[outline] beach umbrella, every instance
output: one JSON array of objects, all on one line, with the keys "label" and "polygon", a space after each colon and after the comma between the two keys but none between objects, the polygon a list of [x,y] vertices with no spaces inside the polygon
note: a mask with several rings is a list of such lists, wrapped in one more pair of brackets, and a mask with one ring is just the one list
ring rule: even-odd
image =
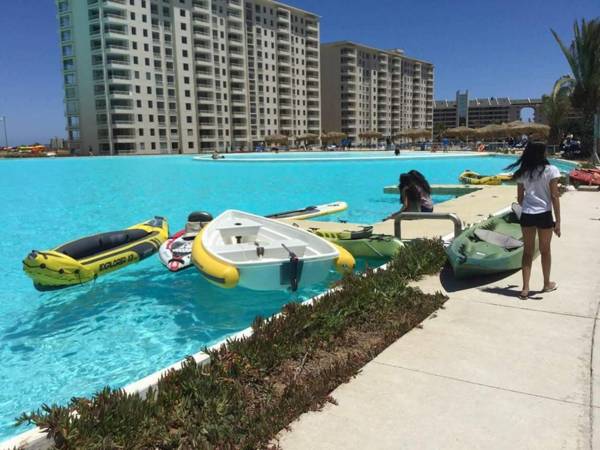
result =
[{"label": "beach umbrella", "polygon": [[360,132],[359,137],[362,139],[379,139],[383,138],[383,134],[377,131],[369,131],[361,133]]},{"label": "beach umbrella", "polygon": [[432,137],[432,130],[430,129],[422,128],[418,128],[416,129],[412,129],[412,133],[410,134],[416,138],[422,138],[426,139]]},{"label": "beach umbrella", "polygon": [[462,127],[451,128],[447,129],[444,133],[444,135],[448,137],[457,138],[461,139],[464,138],[468,139],[470,137],[475,135],[475,130],[467,127],[461,126]]},{"label": "beach umbrella", "polygon": [[527,135],[531,137],[544,139],[548,137],[551,128],[547,125],[533,122],[528,122],[514,121],[506,124],[508,131],[510,135],[515,137],[519,137],[523,135]]},{"label": "beach umbrella", "polygon": [[347,134],[340,132],[334,131],[332,132],[324,133],[321,137],[324,142],[339,142],[342,140],[347,138]]},{"label": "beach umbrella", "polygon": [[496,139],[505,137],[507,134],[507,125],[491,124],[480,128],[475,129],[475,136],[482,138],[487,138]]},{"label": "beach umbrella", "polygon": [[295,137],[296,140],[299,141],[314,141],[319,139],[319,135],[312,133],[307,133]]},{"label": "beach umbrella", "polygon": [[402,130],[393,136],[396,138],[409,138],[414,139],[418,137],[419,137],[419,129],[416,129],[412,128],[410,129],[406,129]]},{"label": "beach umbrella", "polygon": [[264,137],[264,141],[267,143],[272,144],[280,144],[285,145],[288,143],[289,137],[285,135],[275,134],[273,135],[269,135]]}]

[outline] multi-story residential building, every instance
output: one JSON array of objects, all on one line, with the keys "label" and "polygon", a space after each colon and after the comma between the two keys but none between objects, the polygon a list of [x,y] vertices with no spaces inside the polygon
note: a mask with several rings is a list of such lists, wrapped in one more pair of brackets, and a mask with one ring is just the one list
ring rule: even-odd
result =
[{"label": "multi-story residential building", "polygon": [[470,99],[468,90],[463,93],[457,90],[456,101],[440,100],[435,102],[434,115],[434,125],[439,125],[449,128],[464,126],[476,128],[492,124],[508,123],[521,120],[522,110],[527,109],[533,110],[533,121],[540,122],[544,121],[541,111],[542,102],[540,98],[512,99],[505,97],[477,98]]},{"label": "multi-story residential building", "polygon": [[320,132],[319,17],[313,14],[272,0],[57,0],[68,137],[73,147],[87,153],[88,149],[103,154],[134,153],[146,154],[167,153],[196,153],[200,151],[225,151],[251,147],[273,134],[297,135]]},{"label": "multi-story residential building", "polygon": [[386,138],[392,138],[403,130],[411,128],[420,128],[433,129],[433,98],[434,66],[430,63],[406,56],[402,50],[381,50],[348,41],[321,44],[322,116],[323,128],[327,131],[341,131],[347,134],[349,139],[356,143],[365,141],[360,137],[363,133],[376,132],[380,133]]}]

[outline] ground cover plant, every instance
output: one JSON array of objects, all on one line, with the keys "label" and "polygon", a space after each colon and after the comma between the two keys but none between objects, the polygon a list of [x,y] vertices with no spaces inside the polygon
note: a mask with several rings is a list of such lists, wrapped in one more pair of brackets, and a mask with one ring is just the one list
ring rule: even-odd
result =
[{"label": "ground cover plant", "polygon": [[388,270],[368,271],[363,275],[351,275],[341,281],[339,287],[311,305],[290,304],[284,307],[281,315],[272,319],[257,318],[253,324],[254,334],[248,338],[232,341],[211,353],[211,362],[202,366],[189,358],[181,370],[171,372],[161,380],[157,388],[149,391],[145,398],[106,388],[89,399],[75,397],[67,406],[45,405],[38,411],[23,415],[17,422],[33,423],[45,430],[57,449],[134,449],[142,448],[165,449],[248,449],[276,447],[275,436],[303,412],[319,408],[330,400],[331,391],[352,377],[371,359],[442,306],[446,299],[442,294],[428,295],[408,284],[424,275],[439,273],[446,259],[441,240],[419,240],[407,245],[389,264]]}]

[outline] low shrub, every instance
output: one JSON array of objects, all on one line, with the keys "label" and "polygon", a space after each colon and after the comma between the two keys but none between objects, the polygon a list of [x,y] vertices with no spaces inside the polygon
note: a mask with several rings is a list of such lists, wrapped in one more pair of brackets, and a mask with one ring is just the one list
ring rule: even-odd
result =
[{"label": "low shrub", "polygon": [[257,318],[253,324],[254,333],[250,337],[230,341],[219,349],[210,352],[211,362],[201,365],[189,358],[180,370],[171,372],[160,381],[157,389],[150,390],[145,398],[106,388],[89,399],[75,398],[66,406],[44,405],[38,411],[22,415],[17,423],[33,423],[46,431],[57,449],[114,448],[200,449],[207,448],[266,448],[278,432],[305,411],[319,408],[327,401],[332,390],[355,375],[360,368],[397,339],[420,323],[447,300],[442,294],[428,295],[407,285],[425,275],[437,273],[446,261],[441,241],[423,240],[408,244],[390,263],[388,269],[347,276],[340,284],[340,289],[329,292],[321,300],[310,305],[290,304],[284,307],[281,315],[271,319]]}]

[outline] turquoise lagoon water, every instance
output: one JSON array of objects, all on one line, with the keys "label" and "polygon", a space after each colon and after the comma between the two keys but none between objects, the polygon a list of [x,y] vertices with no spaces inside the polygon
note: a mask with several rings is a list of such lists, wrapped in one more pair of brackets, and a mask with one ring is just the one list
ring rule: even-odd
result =
[{"label": "turquoise lagoon water", "polygon": [[235,208],[263,214],[338,200],[348,201],[350,208],[339,217],[352,222],[367,223],[380,219],[398,209],[398,197],[383,194],[383,186],[396,183],[400,172],[415,169],[422,171],[432,183],[453,183],[461,171],[467,167],[482,173],[496,173],[511,162],[512,158],[494,157],[322,162],[302,163],[284,162],[261,164],[198,162],[189,157],[122,157],[106,158],[23,160],[0,160],[0,184],[2,216],[5,234],[0,243],[0,419],[0,440],[23,430],[12,428],[13,418],[44,403],[64,403],[73,396],[89,395],[106,385],[120,387],[173,363],[248,326],[256,315],[268,316],[276,312],[287,302],[305,299],[324,290],[328,283],[295,294],[280,292],[253,292],[242,289],[226,291],[210,285],[194,270],[172,275],[154,257],[86,285],[49,293],[36,292],[21,268],[21,260],[31,249],[47,249],[71,239],[99,232],[124,228],[159,214],[169,218],[172,232],[181,228],[191,210],[206,210],[216,215],[226,209]]}]

